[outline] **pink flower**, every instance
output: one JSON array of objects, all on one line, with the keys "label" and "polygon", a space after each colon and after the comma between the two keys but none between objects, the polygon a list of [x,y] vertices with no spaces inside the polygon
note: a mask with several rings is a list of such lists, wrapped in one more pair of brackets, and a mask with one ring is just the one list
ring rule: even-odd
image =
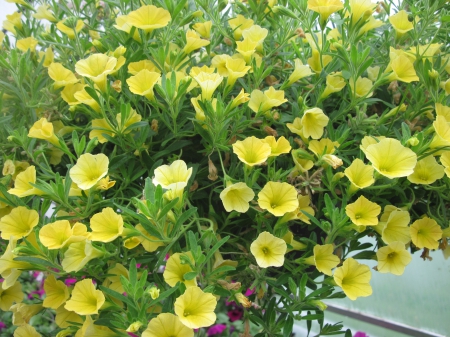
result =
[{"label": "pink flower", "polygon": [[235,310],[228,311],[228,313],[227,314],[231,322],[233,322],[241,319],[243,315],[243,313],[242,309],[233,309]]},{"label": "pink flower", "polygon": [[77,281],[77,279],[75,278],[68,278],[63,282],[68,286],[70,286],[76,283]]},{"label": "pink flower", "polygon": [[28,294],[28,299],[32,299],[35,298],[33,295],[37,294],[39,298],[43,298],[41,297],[45,294],[45,290],[44,289],[41,289],[37,290],[30,292],[29,296]]},{"label": "pink flower", "polygon": [[208,336],[212,336],[215,335],[220,334],[227,328],[225,324],[217,324],[212,326],[207,330],[207,334]]},{"label": "pink flower", "polygon": [[359,331],[355,333],[354,337],[369,337],[366,333]]},{"label": "pink flower", "polygon": [[6,328],[7,326],[5,323],[0,321],[0,330],[2,330]]},{"label": "pink flower", "polygon": [[255,289],[249,289],[251,288],[247,289],[245,293],[243,294],[247,297],[255,293]]}]

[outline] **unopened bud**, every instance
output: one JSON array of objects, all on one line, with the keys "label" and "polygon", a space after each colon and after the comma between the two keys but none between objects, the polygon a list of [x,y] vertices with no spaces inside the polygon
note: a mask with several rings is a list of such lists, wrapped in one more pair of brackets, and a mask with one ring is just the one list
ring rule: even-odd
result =
[{"label": "unopened bud", "polygon": [[418,138],[414,136],[414,137],[409,138],[406,142],[407,145],[411,147],[413,147],[419,144],[419,142],[420,142]]},{"label": "unopened bud", "polygon": [[149,293],[152,299],[154,300],[158,298],[160,294],[160,289],[159,289],[156,287],[152,287],[149,289]]},{"label": "unopened bud", "polygon": [[413,22],[414,20],[414,16],[411,14],[408,15],[408,20],[409,22]]},{"label": "unopened bud", "polygon": [[75,29],[77,24],[77,18],[73,16],[70,17],[69,17],[65,20],[64,21],[64,25],[70,28]]},{"label": "unopened bud", "polygon": [[277,14],[285,16],[298,20],[298,16],[290,10],[287,8],[283,6],[276,6],[272,7],[272,12]]},{"label": "unopened bud", "polygon": [[430,70],[428,72],[429,77],[433,79],[437,79],[439,77],[439,73],[434,69]]},{"label": "unopened bud", "polygon": [[140,328],[143,324],[140,322],[139,321],[132,323],[126,330],[127,332],[131,332],[133,333],[139,331]]},{"label": "unopened bud", "polygon": [[113,82],[112,87],[116,92],[120,93],[122,90],[122,82],[119,80],[117,80]]},{"label": "unopened bud", "polygon": [[199,10],[192,13],[192,15],[196,18],[201,17],[203,16],[203,12]]},{"label": "unopened bud", "polygon": [[218,173],[218,171],[213,162],[209,159],[208,162],[208,168],[209,172],[208,179],[214,181],[218,179],[217,171]]}]

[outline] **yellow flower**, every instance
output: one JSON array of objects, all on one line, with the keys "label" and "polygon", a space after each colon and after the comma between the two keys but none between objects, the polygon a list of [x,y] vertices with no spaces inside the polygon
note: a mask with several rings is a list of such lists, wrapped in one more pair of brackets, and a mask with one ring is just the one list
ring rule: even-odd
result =
[{"label": "yellow flower", "polygon": [[301,119],[302,131],[305,137],[310,137],[314,139],[318,139],[321,138],[324,132],[324,127],[326,127],[328,123],[329,119],[323,112],[320,108],[311,108],[313,109],[306,110],[303,115]]},{"label": "yellow flower", "polygon": [[32,195],[41,195],[44,193],[30,184],[36,184],[36,170],[34,165],[30,166],[22,172],[17,175],[15,181],[14,188],[8,190],[8,193],[15,195],[21,198]]},{"label": "yellow flower", "polygon": [[210,38],[210,34],[212,25],[212,21],[207,21],[203,22],[195,23],[192,27],[196,32],[200,34],[203,38],[208,39]]},{"label": "yellow flower", "polygon": [[249,208],[249,202],[253,199],[255,195],[252,189],[248,187],[244,182],[240,182],[231,185],[227,187],[220,193],[220,197],[227,212],[236,211],[241,213],[245,213]]},{"label": "yellow flower", "polygon": [[252,137],[248,137],[242,141],[237,141],[232,145],[234,153],[238,156],[239,160],[249,166],[259,165],[265,162],[271,153],[271,149],[270,145],[255,137],[251,136]]},{"label": "yellow flower", "polygon": [[0,309],[3,311],[9,311],[9,309],[14,303],[18,303],[22,302],[24,297],[24,293],[22,291],[22,287],[21,283],[17,281],[10,287],[6,289],[2,287],[0,287]]},{"label": "yellow flower", "polygon": [[71,243],[68,249],[64,254],[64,258],[61,264],[65,272],[79,271],[91,260],[103,256],[103,252],[97,248],[93,247],[91,241],[86,239],[75,243]]},{"label": "yellow flower", "polygon": [[116,71],[117,61],[116,57],[111,57],[100,53],[90,55],[87,59],[79,60],[75,65],[75,71],[80,75],[91,79],[98,87],[102,92],[106,92],[106,84],[107,75],[112,73]]},{"label": "yellow flower", "polygon": [[367,146],[365,152],[366,156],[371,162],[373,167],[381,174],[392,179],[407,176],[414,172],[414,168],[417,162],[417,155],[410,149],[403,146],[398,139],[387,138],[381,140],[379,143]]},{"label": "yellow flower", "polygon": [[409,15],[405,10],[401,10],[396,14],[389,17],[389,21],[395,30],[397,34],[397,36],[400,36],[413,29],[414,28],[413,23],[408,20]]},{"label": "yellow flower", "polygon": [[3,21],[3,27],[4,29],[9,31],[13,34],[16,35],[16,28],[20,30],[22,29],[23,25],[21,19],[22,13],[18,12],[8,15],[6,15],[7,20]]},{"label": "yellow flower", "polygon": [[288,230],[288,231],[282,238],[286,243],[292,247],[293,248],[288,248],[286,252],[289,252],[295,250],[305,250],[307,247],[307,245],[298,241],[294,240],[294,236],[292,232]]},{"label": "yellow flower", "polygon": [[281,239],[274,236],[268,232],[262,232],[255,241],[253,241],[250,247],[251,252],[255,257],[257,263],[261,268],[276,267],[281,267],[284,263],[284,256],[287,250],[287,245],[285,241]]},{"label": "yellow flower", "polygon": [[436,160],[433,156],[428,156],[418,161],[412,174],[411,174],[406,178],[411,182],[417,184],[423,184],[428,185],[433,183],[437,180],[442,178],[444,175],[444,167],[438,164]]},{"label": "yellow flower", "polygon": [[406,56],[402,54],[400,55],[390,62],[390,65],[392,72],[388,77],[388,81],[395,81],[395,80],[403,82],[408,83],[415,81],[419,81],[419,77],[417,75],[412,61]]},{"label": "yellow flower", "polygon": [[116,263],[113,268],[110,268],[107,273],[109,275],[105,280],[103,284],[103,285],[108,287],[108,288],[120,293],[122,293],[125,291],[121,282],[121,278],[123,277],[128,280],[129,280],[129,273],[128,271],[122,264]]},{"label": "yellow flower", "polygon": [[141,60],[141,61],[129,63],[128,68],[128,72],[133,75],[135,75],[140,72],[140,71],[145,69],[151,72],[155,72],[159,73],[162,71],[150,60]]},{"label": "yellow flower", "polygon": [[332,244],[321,245],[318,244],[314,246],[313,253],[315,254],[310,258],[306,259],[305,263],[315,265],[318,271],[322,272],[323,274],[331,276],[332,274],[332,269],[336,267],[340,262],[339,257],[333,254],[334,248]]},{"label": "yellow flower", "polygon": [[350,86],[355,97],[359,98],[363,97],[367,98],[371,97],[373,93],[371,92],[372,90],[373,84],[371,80],[367,78],[365,78],[359,77],[356,81],[350,80]]},{"label": "yellow flower", "polygon": [[151,5],[143,6],[136,10],[131,12],[127,15],[127,23],[130,25],[143,30],[146,32],[150,32],[156,29],[161,28],[167,26],[171,19],[171,15],[167,10]]},{"label": "yellow flower", "polygon": [[448,178],[449,176],[450,178],[450,152],[445,152],[441,155],[440,160],[442,164],[443,164],[445,168],[444,171]]},{"label": "yellow flower", "polygon": [[294,70],[289,77],[287,85],[289,86],[301,79],[305,77],[309,76],[313,74],[309,65],[303,65],[303,64],[300,59],[295,59],[295,63]]},{"label": "yellow flower", "polygon": [[68,39],[75,39],[75,35],[79,33],[83,28],[84,26],[84,22],[81,20],[77,20],[75,28],[72,28],[65,25],[65,23],[66,19],[63,20],[58,22],[56,26],[58,30],[65,34],[70,38]]},{"label": "yellow flower", "polygon": [[360,36],[364,34],[370,30],[377,28],[383,25],[384,23],[383,21],[375,19],[372,15],[369,18],[369,19],[360,30],[358,36]]},{"label": "yellow flower", "polygon": [[368,78],[373,82],[375,82],[378,78],[380,70],[380,68],[379,66],[376,66],[372,67],[368,67],[367,70]]},{"label": "yellow flower", "polygon": [[249,96],[251,96],[247,93],[245,93],[244,89],[241,89],[241,90],[238,95],[234,98],[231,104],[231,109],[232,109],[250,100]]},{"label": "yellow flower", "polygon": [[60,63],[52,63],[48,68],[48,74],[51,79],[55,82],[54,84],[54,88],[57,89],[61,87],[63,87],[69,84],[73,84],[78,82],[80,80],[76,78],[76,77],[73,72],[66,68]]},{"label": "yellow flower", "polygon": [[41,311],[42,311],[43,307],[41,304],[32,304],[18,303],[11,306],[12,307],[8,310],[13,313],[12,321],[13,325],[25,325],[29,323],[30,319]]},{"label": "yellow flower", "polygon": [[95,213],[90,220],[90,227],[92,231],[90,238],[93,241],[108,242],[112,241],[122,234],[123,230],[123,219],[121,215],[114,212],[113,208],[107,207],[102,210],[102,213]]},{"label": "yellow flower", "polygon": [[169,313],[162,313],[157,316],[150,321],[146,329],[142,334],[142,337],[193,337],[194,333],[193,329],[189,328],[183,324],[177,316],[173,314]]},{"label": "yellow flower", "polygon": [[351,16],[351,21],[354,26],[359,20],[366,21],[365,16],[369,13],[371,14],[377,5],[370,0],[351,0],[349,1]]},{"label": "yellow flower", "polygon": [[264,142],[268,144],[271,148],[271,154],[268,156],[271,157],[278,156],[282,154],[285,154],[290,152],[292,148],[288,140],[283,136],[279,137],[277,141],[274,136],[268,136],[262,140]]},{"label": "yellow flower", "polygon": [[430,145],[430,148],[435,148],[445,146],[450,146],[450,123],[447,122],[445,117],[441,115],[436,115],[436,119],[433,123],[434,131],[435,131],[435,135]]},{"label": "yellow flower", "polygon": [[30,210],[23,206],[18,206],[20,207],[13,208],[11,212],[7,215],[3,216],[0,220],[0,227],[1,235],[2,239],[8,240],[12,237],[17,238],[21,238],[29,235],[32,231],[34,227],[38,225],[39,219],[39,214],[34,210]]},{"label": "yellow flower", "polygon": [[[75,94],[80,91],[83,90],[84,85],[80,83],[77,83],[73,84],[67,84],[63,90],[61,92],[61,96],[63,100],[71,106],[75,106],[81,103],[76,99]],[[72,111],[74,110],[69,110]]]},{"label": "yellow flower", "polygon": [[314,210],[310,205],[311,204],[310,197],[307,195],[303,195],[299,194],[298,197],[298,202],[299,206],[298,207],[295,211],[291,212],[285,214],[282,219],[279,220],[279,223],[282,223],[293,220],[299,220],[308,224],[310,224],[310,220],[308,216],[303,213],[307,213],[313,216],[315,215],[315,211]]},{"label": "yellow flower", "polygon": [[236,18],[230,19],[228,22],[230,26],[233,31],[233,36],[235,40],[240,40],[242,37],[242,32],[247,29],[253,26],[254,22],[253,20],[245,18],[244,16],[239,14]]},{"label": "yellow flower", "polygon": [[[117,24],[113,26],[117,29],[125,32],[129,34],[133,26],[133,25],[130,24],[128,19],[128,15],[120,15],[118,16],[117,16],[115,21],[116,23]],[[139,42],[140,43],[141,42],[141,38],[138,29],[134,29],[133,39]]]},{"label": "yellow flower", "polygon": [[438,116],[442,116],[445,118],[447,122],[450,122],[450,107],[448,106],[444,106],[444,105],[440,103],[436,103],[435,105],[436,115]]},{"label": "yellow flower", "polygon": [[189,54],[193,51],[201,48],[210,44],[210,41],[202,39],[198,33],[193,30],[188,30],[186,33],[186,44],[184,48],[183,47],[183,51],[185,54]]},{"label": "yellow flower", "polygon": [[320,14],[320,19],[322,22],[326,21],[331,14],[340,10],[344,8],[343,4],[341,1],[337,0],[308,0],[308,9],[309,9]]},{"label": "yellow flower", "polygon": [[324,55],[320,56],[320,52],[316,49],[312,49],[312,57],[308,58],[307,62],[311,68],[315,73],[321,73],[322,69],[328,65],[332,60],[332,57],[329,55]]},{"label": "yellow flower", "polygon": [[185,187],[192,174],[192,168],[187,169],[186,163],[182,160],[176,160],[169,165],[163,165],[156,168],[154,172],[155,176],[153,182],[155,186],[160,185],[165,189],[170,189],[170,185],[179,183],[183,183]]},{"label": "yellow flower", "polygon": [[135,229],[142,233],[142,234],[143,235],[138,237],[138,244],[141,243],[144,248],[147,252],[153,252],[157,250],[157,248],[166,245],[157,238],[149,234],[140,223],[135,226]]},{"label": "yellow flower", "polygon": [[191,264],[195,264],[191,251],[186,253],[175,253],[169,257],[167,261],[163,276],[166,283],[173,287],[179,282],[183,282],[187,288],[197,286],[197,282],[195,277],[190,280],[185,280],[184,277],[185,274],[193,271],[191,267],[188,263],[185,263],[185,260],[190,260]]},{"label": "yellow flower", "polygon": [[391,273],[395,275],[402,275],[404,272],[406,266],[411,262],[412,258],[410,253],[405,249],[405,243],[395,241],[387,246],[378,249],[377,254],[376,252],[378,262],[377,269],[380,273]]},{"label": "yellow flower", "polygon": [[279,106],[287,101],[284,96],[284,90],[277,90],[272,86],[267,90],[263,92],[256,89],[252,91],[250,98],[249,104],[248,105],[250,109],[256,113],[260,112],[264,112],[274,107]]},{"label": "yellow flower", "polygon": [[28,137],[46,140],[56,146],[59,146],[59,140],[57,136],[55,134],[53,128],[53,124],[49,122],[48,122],[46,118],[41,118],[39,121],[35,122],[33,126],[29,129]]},{"label": "yellow flower", "polygon": [[45,51],[39,51],[39,62],[41,62],[44,58],[43,66],[48,68],[53,62],[54,60],[54,53],[52,47],[48,47]]},{"label": "yellow flower", "polygon": [[115,186],[116,181],[115,181],[110,180],[109,176],[107,176],[103,178],[95,185],[96,190],[100,190],[105,191]]},{"label": "yellow flower", "polygon": [[370,268],[366,265],[358,263],[357,261],[352,258],[347,258],[349,259],[345,260],[342,266],[336,269],[333,276],[336,283],[352,301],[359,297],[366,297],[372,295],[372,289],[369,283],[371,276]]},{"label": "yellow flower", "polygon": [[151,101],[154,97],[154,93],[153,89],[155,84],[157,83],[161,76],[158,72],[150,71],[146,69],[142,69],[144,70],[139,71],[136,75],[129,77],[126,81],[129,86],[130,91],[135,94],[144,96]]},{"label": "yellow flower", "polygon": [[50,274],[46,279],[43,286],[46,294],[46,296],[42,304],[45,308],[49,308],[56,309],[66,302],[69,297],[69,290],[67,286],[61,281],[56,280],[55,275]]},{"label": "yellow flower", "polygon": [[377,204],[368,200],[368,199],[361,195],[355,202],[346,206],[346,213],[354,224],[360,226],[376,226],[378,223],[378,216],[381,212],[381,207]]},{"label": "yellow flower", "polygon": [[96,137],[101,145],[109,140],[103,136],[105,134],[111,137],[115,137],[115,133],[114,130],[107,121],[107,120],[103,118],[101,119],[96,119],[92,120],[92,130],[89,134],[89,138],[92,139]]},{"label": "yellow flower", "polygon": [[48,9],[50,6],[46,4],[40,6],[36,9],[36,13],[32,15],[35,18],[39,20],[45,19],[51,22],[56,22],[57,20],[53,13]]},{"label": "yellow flower", "polygon": [[52,223],[48,223],[41,228],[39,232],[39,238],[41,242],[46,248],[51,249],[59,249],[64,247],[68,245],[69,243],[83,241],[87,236],[83,233],[86,232],[86,226],[80,223],[76,223],[72,228],[68,220],[60,220]]},{"label": "yellow flower", "polygon": [[324,91],[321,95],[320,97],[323,99],[327,97],[332,93],[335,93],[340,91],[345,87],[346,83],[343,78],[341,72],[337,72],[327,75],[326,80],[326,87]]},{"label": "yellow flower", "polygon": [[92,155],[88,153],[80,156],[76,164],[70,170],[70,176],[73,182],[77,184],[79,188],[83,190],[87,190],[94,186],[97,182],[107,174],[108,170],[109,160],[107,156],[103,154]]},{"label": "yellow flower", "polygon": [[211,73],[201,72],[196,76],[194,77],[195,81],[199,84],[202,90],[202,95],[201,93],[202,100],[211,100],[214,92],[221,83],[223,79],[223,77],[216,73]]},{"label": "yellow flower", "polygon": [[183,295],[179,296],[175,301],[174,306],[174,310],[182,324],[183,324],[189,328],[196,329],[212,325],[216,320],[216,316],[214,312],[217,304],[216,298],[210,293],[205,293],[197,286],[187,288]]},{"label": "yellow flower", "polygon": [[105,297],[101,291],[96,289],[91,279],[85,279],[76,283],[71,295],[71,299],[67,301],[64,307],[66,310],[73,311],[80,315],[87,315],[98,314],[98,311],[105,301]]},{"label": "yellow flower", "polygon": [[370,165],[365,165],[361,159],[355,159],[349,167],[344,170],[344,173],[351,183],[351,186],[357,189],[362,189],[372,185],[375,181],[373,176],[374,168]]},{"label": "yellow flower", "polygon": [[325,138],[323,138],[318,141],[319,140],[311,140],[308,145],[308,150],[312,151],[317,157],[320,157],[325,154],[332,154],[334,153],[336,148],[338,148],[340,144],[335,141],[334,143],[331,139]]},{"label": "yellow flower", "polygon": [[268,34],[268,30],[259,26],[260,25],[254,25],[249,28],[245,30],[243,30],[242,35],[245,41],[245,39],[249,39],[255,42],[256,42],[256,50],[260,52],[264,51],[263,50],[263,42],[265,38],[266,38]]},{"label": "yellow flower", "polygon": [[14,332],[14,337],[42,337],[42,335],[36,331],[36,329],[32,326],[28,324],[26,324],[19,326]]},{"label": "yellow flower", "polygon": [[411,225],[410,229],[411,239],[415,246],[419,248],[438,249],[439,244],[438,240],[442,239],[442,230],[435,220],[427,217],[417,220]]},{"label": "yellow flower", "polygon": [[73,95],[75,99],[79,102],[89,106],[90,107],[96,112],[100,112],[101,109],[100,106],[94,98],[89,95],[85,89],[86,85],[80,90],[77,90]]},{"label": "yellow flower", "polygon": [[14,253],[16,247],[17,239],[11,237],[4,253],[0,258],[0,273],[4,280],[1,285],[2,289],[7,289],[13,286],[21,274],[23,269],[33,269],[32,265],[27,262],[19,261],[14,260],[18,255]]},{"label": "yellow flower", "polygon": [[246,65],[245,61],[243,59],[235,58],[230,58],[226,61],[225,66],[227,70],[227,86],[229,86],[230,87],[234,85],[237,79],[245,76],[247,72],[251,69],[251,67]]},{"label": "yellow flower", "polygon": [[25,38],[17,40],[16,47],[18,49],[24,52],[26,52],[29,50],[32,52],[34,52],[36,47],[39,41],[32,37],[27,37],[29,38]]},{"label": "yellow flower", "polygon": [[408,226],[410,220],[410,216],[408,212],[399,210],[393,210],[389,215],[387,222],[383,225],[384,227],[382,231],[382,238],[385,243],[390,244],[391,242],[398,241],[404,244],[406,244],[411,240],[410,235],[410,230]]},{"label": "yellow flower", "polygon": [[333,169],[337,169],[339,167],[343,165],[343,163],[342,159],[341,159],[335,155],[329,154],[324,154],[320,159],[324,164],[321,166],[326,167],[327,167],[326,164],[330,165]]},{"label": "yellow flower", "polygon": [[254,41],[248,38],[241,41],[237,41],[236,43],[237,47],[236,50],[244,59],[247,64],[251,64],[251,59],[253,55],[256,52],[257,42]]},{"label": "yellow flower", "polygon": [[55,318],[55,322],[58,327],[62,328],[66,328],[73,325],[67,322],[75,322],[80,324],[81,325],[83,324],[83,320],[80,315],[76,314],[75,312],[66,310],[62,304],[60,307],[56,309]]},{"label": "yellow flower", "polygon": [[286,212],[291,212],[297,209],[298,205],[298,200],[297,196],[298,194],[294,186],[284,182],[282,183],[269,181],[258,194],[258,205],[263,209],[268,210],[272,214],[276,216],[283,216]]}]

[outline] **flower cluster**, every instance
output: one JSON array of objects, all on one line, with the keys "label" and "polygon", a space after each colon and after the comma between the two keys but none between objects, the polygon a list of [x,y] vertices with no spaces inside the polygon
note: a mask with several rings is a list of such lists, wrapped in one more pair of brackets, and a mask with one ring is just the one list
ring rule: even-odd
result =
[{"label": "flower cluster", "polygon": [[[50,3],[13,0],[18,9],[3,22],[4,33],[0,33],[0,108],[2,112],[0,200],[0,309],[13,313],[5,328],[16,336],[40,336],[53,329],[55,336],[94,336],[193,337],[197,332],[214,336],[289,335],[294,318],[313,310],[322,330],[326,299],[346,296],[352,300],[372,294],[371,269],[362,260],[376,260],[375,272],[402,275],[417,250],[425,260],[430,250],[441,249],[448,255],[449,222],[446,213],[450,180],[450,70],[447,17],[440,13],[448,1],[402,1],[399,6],[370,0],[232,1],[181,0],[177,1],[67,1]],[[40,275],[37,290],[26,285],[31,272]],[[47,326],[35,324],[46,318]]]}]

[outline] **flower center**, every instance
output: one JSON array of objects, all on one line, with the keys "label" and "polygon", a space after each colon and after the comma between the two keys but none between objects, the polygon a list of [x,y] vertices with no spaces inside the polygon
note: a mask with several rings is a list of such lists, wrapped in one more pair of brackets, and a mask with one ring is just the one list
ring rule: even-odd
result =
[{"label": "flower center", "polygon": [[268,255],[270,251],[269,250],[267,247],[263,247],[262,250],[265,255]]},{"label": "flower center", "polygon": [[359,212],[358,214],[355,214],[355,218],[358,219],[362,218],[362,216]]},{"label": "flower center", "polygon": [[387,258],[389,259],[393,259],[396,255],[396,253],[394,252],[392,252],[388,254]]},{"label": "flower center", "polygon": [[183,315],[185,316],[183,317],[186,317],[190,315],[190,312],[188,311],[184,311]]}]

